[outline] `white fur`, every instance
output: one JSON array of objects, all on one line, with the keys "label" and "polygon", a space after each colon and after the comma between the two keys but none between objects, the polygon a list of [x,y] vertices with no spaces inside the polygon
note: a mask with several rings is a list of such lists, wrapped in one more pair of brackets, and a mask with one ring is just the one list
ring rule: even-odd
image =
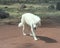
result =
[{"label": "white fur", "polygon": [[35,34],[34,29],[35,28],[37,27],[37,24],[41,25],[41,19],[37,16],[31,13],[26,13],[22,15],[21,21],[18,25],[18,27],[24,26],[23,27],[23,31],[22,29],[23,35],[26,35],[26,33],[24,33],[25,23],[29,25],[31,28],[32,33],[34,40],[38,40]]}]

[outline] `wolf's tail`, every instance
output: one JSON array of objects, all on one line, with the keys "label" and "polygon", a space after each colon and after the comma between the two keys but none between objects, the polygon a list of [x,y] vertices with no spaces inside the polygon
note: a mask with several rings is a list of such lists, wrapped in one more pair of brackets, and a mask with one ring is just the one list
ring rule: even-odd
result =
[{"label": "wolf's tail", "polygon": [[19,23],[18,26],[19,27],[23,26],[23,24],[21,23]]}]

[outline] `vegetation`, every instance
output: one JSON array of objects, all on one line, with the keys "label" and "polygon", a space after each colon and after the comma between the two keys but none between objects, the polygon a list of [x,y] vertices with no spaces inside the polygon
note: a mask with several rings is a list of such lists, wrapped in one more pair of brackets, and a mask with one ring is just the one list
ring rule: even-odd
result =
[{"label": "vegetation", "polygon": [[31,3],[29,4],[33,3],[36,4],[36,3],[40,4],[41,3],[55,3],[60,1],[60,0],[0,0],[1,5],[2,4],[6,4],[17,3]]},{"label": "vegetation", "polygon": [[60,10],[60,2],[58,2],[56,6],[56,9],[59,10]]},{"label": "vegetation", "polygon": [[0,18],[1,21],[0,22],[10,22],[7,24],[11,24],[11,22],[17,23],[16,22],[18,23],[20,21],[21,15],[27,12],[29,12],[35,14],[39,16],[43,19],[45,20],[46,18],[50,18],[51,16],[55,17],[56,16],[60,16],[60,11],[58,10],[56,10],[57,5],[56,7],[57,3],[56,5],[57,1],[60,1],[60,0],[0,0],[1,4],[0,2],[0,9],[5,10],[5,12],[8,12],[10,16],[9,18],[1,20]]}]

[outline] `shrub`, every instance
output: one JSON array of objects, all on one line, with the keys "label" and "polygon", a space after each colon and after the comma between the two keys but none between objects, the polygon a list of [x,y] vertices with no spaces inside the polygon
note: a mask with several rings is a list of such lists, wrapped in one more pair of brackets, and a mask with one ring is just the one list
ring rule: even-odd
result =
[{"label": "shrub", "polygon": [[9,13],[5,12],[4,10],[0,9],[0,19],[8,18],[9,17]]},{"label": "shrub", "polygon": [[52,10],[55,9],[55,6],[53,5],[51,5],[47,8]]},{"label": "shrub", "polygon": [[56,5],[56,9],[59,10],[60,10],[60,3],[59,1]]}]

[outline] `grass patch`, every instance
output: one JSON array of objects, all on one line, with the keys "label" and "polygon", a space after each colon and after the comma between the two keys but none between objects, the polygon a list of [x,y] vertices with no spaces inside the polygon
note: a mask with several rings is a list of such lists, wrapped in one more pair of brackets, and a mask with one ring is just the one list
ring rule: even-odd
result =
[{"label": "grass patch", "polygon": [[[54,10],[56,9],[52,10],[51,9],[49,10],[48,8],[50,4],[25,4],[26,6],[26,8],[22,8],[22,11],[20,8],[21,5],[19,4],[13,4],[11,5],[0,5],[0,9],[2,9],[9,13],[10,14],[10,18],[6,19],[2,21],[0,19],[0,22],[10,22],[10,23],[13,22],[19,22],[22,14],[29,12],[37,15],[44,19],[44,18],[52,16],[56,17],[54,16],[60,16],[60,11]],[[6,7],[8,8],[5,8]],[[18,20],[15,20],[16,19]],[[11,21],[9,21],[9,20],[10,20]],[[14,20],[16,21],[13,21]]]}]

